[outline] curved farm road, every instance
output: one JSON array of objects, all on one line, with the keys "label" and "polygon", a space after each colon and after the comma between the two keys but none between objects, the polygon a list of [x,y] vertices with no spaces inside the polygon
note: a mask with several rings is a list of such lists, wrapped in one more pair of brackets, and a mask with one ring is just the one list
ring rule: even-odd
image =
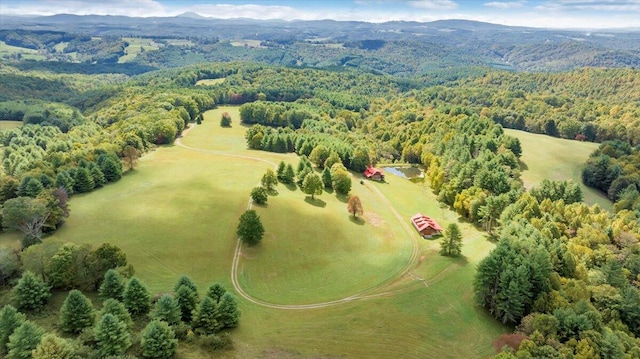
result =
[{"label": "curved farm road", "polygon": [[[347,297],[331,301],[308,304],[279,304],[267,302],[253,297],[242,288],[238,279],[238,266],[241,255],[242,242],[239,237],[237,240],[231,271],[231,278],[234,289],[238,292],[241,297],[250,302],[261,306],[275,309],[292,310],[299,310],[323,308],[349,302],[391,295],[399,291],[398,290],[372,294],[389,286],[395,281],[410,272],[416,261],[418,256],[418,242],[412,229],[392,205],[382,192],[376,187],[367,184],[388,208],[405,230],[411,239],[412,245],[411,255],[405,266],[398,271],[388,279],[370,288]],[[188,150],[219,156],[238,158],[262,162],[272,165],[276,169],[278,164],[262,158],[233,154],[212,150],[207,150],[191,147],[183,144],[180,137],[173,142],[177,145]],[[195,126],[191,126],[183,131],[181,138],[186,136]],[[252,202],[250,198],[246,209],[252,208]]]}]

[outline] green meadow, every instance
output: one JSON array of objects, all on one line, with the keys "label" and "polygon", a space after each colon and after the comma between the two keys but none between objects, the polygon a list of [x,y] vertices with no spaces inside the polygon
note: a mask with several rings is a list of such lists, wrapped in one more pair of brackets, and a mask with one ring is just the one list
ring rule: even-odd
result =
[{"label": "green meadow", "polygon": [[7,45],[4,41],[0,41],[0,57],[7,57],[18,54],[24,59],[40,60],[44,60],[45,56],[39,54],[37,50],[20,47],[13,46],[11,45]]},{"label": "green meadow", "polygon": [[[255,206],[267,231],[262,243],[252,248],[241,246],[237,269],[237,281],[243,293],[234,291],[231,275],[237,240],[235,233],[238,217],[247,208],[250,190],[258,184],[262,175],[280,161],[297,164],[297,156],[247,150],[243,136],[246,128],[240,125],[237,107],[222,107],[205,113],[203,125],[196,125],[174,145],[159,148],[145,155],[134,170],[127,173],[122,180],[90,194],[74,196],[70,203],[72,213],[66,224],[51,238],[79,243],[114,243],[125,251],[138,276],[147,283],[152,292],[169,292],[180,274],[190,275],[204,292],[210,283],[218,281],[238,296],[242,316],[240,326],[232,332],[236,350],[224,353],[192,352],[190,345],[181,346],[178,357],[265,357],[269,358],[324,357],[480,358],[493,354],[492,340],[511,329],[501,325],[473,303],[472,278],[477,264],[494,246],[470,225],[460,224],[464,237],[463,258],[452,259],[438,255],[438,241],[420,239],[410,226],[409,217],[417,212],[433,216],[444,226],[457,220],[455,213],[440,207],[432,193],[423,185],[388,174],[386,183],[360,182],[360,174],[354,174],[352,192],[361,198],[365,212],[361,219],[351,219],[347,213],[345,199],[326,192],[312,201],[298,189],[279,184],[265,207]],[[232,128],[220,128],[220,113],[227,111],[233,119]],[[288,309],[274,308],[284,304]]]},{"label": "green meadow", "polygon": [[118,61],[119,63],[123,63],[131,61],[137,57],[142,51],[153,51],[159,49],[159,45],[153,39],[137,38],[123,38],[129,45],[125,49],[125,55],[121,56]]},{"label": "green meadow", "polygon": [[526,188],[530,188],[540,183],[543,179],[560,180],[570,180],[581,185],[584,196],[584,201],[590,205],[596,204],[611,212],[613,208],[612,203],[601,192],[582,184],[581,174],[584,164],[592,152],[598,148],[598,143],[575,141],[510,129],[504,129],[505,133],[518,138],[522,146],[521,164],[523,169],[522,174],[522,179]]}]

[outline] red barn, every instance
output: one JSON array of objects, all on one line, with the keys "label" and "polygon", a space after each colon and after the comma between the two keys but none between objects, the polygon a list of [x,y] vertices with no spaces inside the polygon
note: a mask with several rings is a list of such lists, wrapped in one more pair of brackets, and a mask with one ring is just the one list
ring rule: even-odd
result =
[{"label": "red barn", "polygon": [[442,229],[438,223],[430,217],[418,213],[412,217],[411,216],[411,221],[415,228],[420,233],[423,238],[430,238],[435,235],[441,235]]},{"label": "red barn", "polygon": [[374,180],[383,181],[384,181],[384,173],[379,169],[375,168],[371,166],[368,166],[364,173],[363,173],[366,178]]}]

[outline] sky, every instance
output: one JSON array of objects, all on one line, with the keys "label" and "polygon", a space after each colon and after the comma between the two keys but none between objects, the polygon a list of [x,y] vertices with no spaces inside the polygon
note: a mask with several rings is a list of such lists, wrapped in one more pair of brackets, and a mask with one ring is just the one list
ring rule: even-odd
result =
[{"label": "sky", "polygon": [[379,22],[398,20],[425,22],[444,19],[463,19],[518,26],[557,28],[640,28],[640,0],[243,0],[224,0],[218,1],[188,0],[0,0],[0,22],[2,15],[51,15],[61,13],[84,15],[119,15],[144,17],[157,16],[173,16],[187,12],[194,12],[202,16],[220,18],[240,18],[298,20],[316,20],[325,19]]}]

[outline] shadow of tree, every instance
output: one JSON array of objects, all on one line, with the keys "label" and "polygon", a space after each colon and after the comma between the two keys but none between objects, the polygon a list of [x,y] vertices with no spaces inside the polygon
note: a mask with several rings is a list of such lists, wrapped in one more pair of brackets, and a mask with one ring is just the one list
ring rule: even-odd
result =
[{"label": "shadow of tree", "polygon": [[305,201],[306,202],[316,207],[320,207],[322,208],[326,207],[326,202],[318,198],[313,199],[312,200],[310,196],[306,196]]},{"label": "shadow of tree", "polygon": [[270,189],[272,190],[267,190],[267,194],[270,196],[274,196],[274,197],[279,195],[279,193],[277,189]]},{"label": "shadow of tree", "polygon": [[296,191],[298,188],[296,184],[295,183],[285,184],[283,182],[284,187],[291,191]]},{"label": "shadow of tree", "polygon": [[349,196],[344,194],[338,193],[336,193],[336,198],[340,201],[344,203],[346,203],[348,202]]},{"label": "shadow of tree", "polygon": [[356,224],[359,225],[364,225],[366,223],[364,219],[361,217],[354,217],[350,215],[349,218],[351,222]]}]

